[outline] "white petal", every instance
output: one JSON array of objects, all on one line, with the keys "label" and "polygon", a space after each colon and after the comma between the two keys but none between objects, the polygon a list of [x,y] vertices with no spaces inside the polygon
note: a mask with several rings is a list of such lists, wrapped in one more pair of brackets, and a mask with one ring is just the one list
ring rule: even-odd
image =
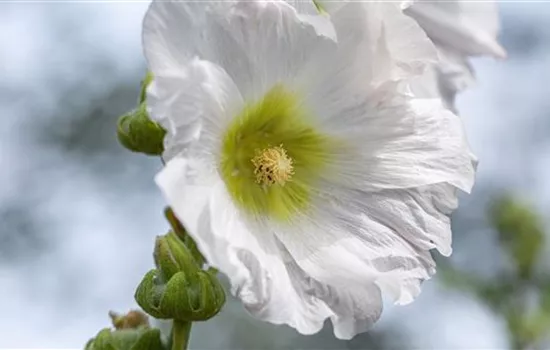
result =
[{"label": "white petal", "polygon": [[[324,320],[330,313],[324,304],[306,293],[300,280],[296,275],[297,271],[287,268],[281,257],[275,238],[267,231],[262,232],[258,231],[251,232],[232,203],[225,191],[223,184],[219,183],[212,195],[210,203],[211,217],[212,239],[218,242],[227,242],[223,250],[218,250],[215,257],[210,257],[210,262],[228,274],[236,294],[243,302],[247,310],[257,318],[278,324],[285,323],[295,328],[303,334],[311,334],[321,330]],[[235,267],[248,273],[245,280],[236,279],[234,271]]]},{"label": "white petal", "polygon": [[221,68],[209,62],[193,59],[185,66],[180,67],[176,74],[164,73],[156,76],[148,89],[147,105],[150,115],[166,129],[164,160],[167,161],[192,147],[195,154],[200,153],[204,156],[214,157],[224,129],[234,115],[243,108],[244,102],[235,84]]},{"label": "white petal", "polygon": [[441,60],[437,66],[437,69],[440,75],[440,84],[442,91],[447,91],[454,94],[454,93],[461,92],[475,84],[474,72],[472,67],[467,58],[455,51],[440,47],[438,50]]},{"label": "white petal", "polygon": [[436,248],[445,256],[449,256],[452,252],[451,244],[452,240],[450,222],[450,215],[456,208],[458,204],[456,187],[445,184],[437,184],[424,187],[411,189],[387,190],[362,195],[369,199],[363,203],[371,217],[393,229],[410,243],[422,250],[428,250]]},{"label": "white petal", "polygon": [[207,4],[195,2],[163,1],[153,1],[144,18],[142,38],[143,38],[144,53],[148,63],[149,69],[157,75],[163,72],[176,69],[185,64],[195,56],[194,51],[201,49],[196,40],[197,30],[204,25]]},{"label": "white petal", "polygon": [[498,28],[498,15],[495,1],[464,1],[460,0],[448,1],[437,1],[419,0],[405,10],[411,17],[415,18],[431,37],[440,44],[457,50],[466,55],[491,55],[497,58],[506,58],[506,52],[496,40]]},{"label": "white petal", "polygon": [[[211,184],[207,181],[197,181],[196,169],[189,165],[193,163],[185,158],[177,157],[167,163],[165,167],[155,176],[155,181],[163,193],[167,201],[188,231],[193,234],[200,231],[201,223],[201,217],[207,208],[208,203],[212,189]],[[209,247],[204,245],[205,251],[202,252],[211,256]]]},{"label": "white petal", "polygon": [[[162,125],[167,132],[164,146],[165,150],[163,156],[165,160],[169,160],[180,152],[191,142],[197,138],[200,131],[200,119],[202,112],[202,98],[200,89],[195,88],[201,85],[203,78],[200,74],[196,74],[196,70],[190,68],[186,70],[174,70],[171,74],[157,75],[147,89],[147,105],[148,111],[151,117]],[[178,115],[178,119],[173,117]]]},{"label": "white petal", "polygon": [[357,165],[365,171],[364,176],[365,183],[361,184],[360,188],[368,187],[375,188],[399,188],[414,187],[443,182],[449,183],[464,191],[469,193],[474,183],[475,173],[474,161],[467,142],[464,128],[460,119],[444,107],[439,100],[418,100],[410,101],[404,105],[396,104],[386,109],[380,108],[378,117],[373,117],[368,125],[370,129],[362,134],[363,146],[362,162]]},{"label": "white petal", "polygon": [[391,2],[345,2],[319,1],[321,7],[329,12],[331,20],[335,28],[336,34],[340,47],[347,47],[349,42],[355,42],[356,47],[360,45],[363,49],[351,46],[356,52],[355,56],[363,66],[363,70],[370,66],[371,76],[368,82],[374,84],[381,80],[394,79],[419,74],[431,63],[437,61],[437,54],[434,46],[425,33],[414,20],[403,14],[399,3]]},{"label": "white petal", "polygon": [[342,339],[351,339],[357,334],[367,331],[380,318],[382,311],[382,302],[381,293],[379,287],[374,284],[359,286],[356,285],[352,286],[344,284],[336,285],[330,285],[321,283],[307,275],[296,263],[285,248],[281,245],[281,252],[285,258],[285,265],[290,272],[295,285],[299,285],[303,291],[312,297],[324,303],[331,312],[330,317],[334,327],[334,333],[337,338]]},{"label": "white petal", "polygon": [[319,188],[310,210],[303,217],[297,218],[286,224],[270,222],[259,228],[259,232],[272,230],[304,272],[321,283],[334,287],[349,286],[352,290],[364,288],[374,283],[400,304],[410,303],[420,292],[420,284],[435,273],[435,264],[428,250],[436,248],[444,255],[451,254],[451,236],[449,215],[457,206],[457,190],[448,184],[438,184],[416,189],[387,190],[371,193],[335,187],[327,189],[323,186]]},{"label": "white petal", "polygon": [[461,92],[475,85],[474,71],[466,56],[456,51],[440,47],[438,49],[440,60],[437,64],[432,65],[422,76],[416,77],[410,82],[413,93],[420,98],[441,98],[445,107],[451,110],[455,113],[458,113],[454,104],[457,93]]},{"label": "white petal", "polygon": [[[394,4],[347,3],[331,16],[338,35],[338,49],[319,57],[303,75],[307,77],[303,90],[307,92],[305,105],[318,120],[321,128],[327,133],[352,143],[357,152],[347,150],[337,156],[336,172],[342,169],[340,181],[367,190],[376,190],[384,188],[405,188],[447,181],[466,191],[470,190],[473,183],[473,170],[468,146],[460,120],[450,113],[436,100],[414,101],[408,92],[398,91],[400,84],[387,84],[389,80],[404,78],[407,70],[411,76],[421,73],[422,62],[433,53],[431,44],[419,49],[409,57],[402,53],[409,51],[405,41],[397,41],[392,44],[393,56],[389,54],[388,47],[380,44],[387,42],[383,28],[397,27],[396,34],[410,33],[412,43],[426,43],[428,39],[412,20],[401,13]],[[372,14],[385,14],[386,9],[394,20],[384,23],[376,16],[370,21]],[[364,30],[365,23],[369,23],[369,30]],[[393,69],[396,64],[401,69]],[[379,11],[369,12],[371,8]]]},{"label": "white petal", "polygon": [[362,98],[351,91],[346,94],[345,87],[335,87],[337,96],[353,96],[348,99],[329,99],[330,91],[326,91],[324,102],[318,102],[317,114],[323,118],[322,125],[324,132],[347,142],[349,146],[335,156],[335,171],[339,174],[332,180],[346,187],[357,188],[367,191],[394,188],[407,188],[445,182],[452,184],[468,193],[473,186],[475,169],[461,120],[441,104],[440,100],[432,99],[412,99],[407,91],[399,92],[399,85],[389,84],[375,93]]},{"label": "white petal", "polygon": [[[419,284],[430,277],[435,271],[435,264],[428,251],[417,248],[406,240],[399,231],[411,230],[398,222],[391,226],[382,218],[378,218],[363,203],[372,200],[367,196],[360,198],[353,198],[342,193],[335,193],[333,198],[325,196],[316,201],[315,214],[309,213],[309,217],[298,220],[286,225],[269,224],[276,227],[275,233],[298,264],[308,275],[320,282],[332,286],[348,286],[352,288],[365,288],[375,283],[400,303],[410,302],[419,292]],[[400,215],[398,208],[391,215]]]},{"label": "white petal", "polygon": [[380,289],[376,284],[371,285],[350,287],[345,285],[334,286],[324,285],[324,293],[316,293],[317,297],[324,301],[330,307],[334,314],[331,318],[333,324],[335,336],[340,339],[352,339],[355,335],[368,331],[381,316],[383,307]]},{"label": "white petal", "polygon": [[420,292],[420,284],[435,273],[435,264],[428,250],[436,248],[444,255],[450,255],[452,251],[451,246],[450,214],[457,207],[457,189],[444,183],[421,188],[413,189],[387,190],[371,193],[335,188],[318,195],[308,216],[285,225],[269,224],[277,228],[275,233],[301,268],[319,282],[336,287],[349,286],[354,290],[376,283],[382,290],[402,304],[410,303]]},{"label": "white petal", "polygon": [[223,2],[211,4],[207,2],[199,3],[154,1],[144,23],[144,40],[145,52],[153,72],[165,66],[167,55],[172,63],[179,58],[183,61],[195,56],[218,65],[227,73],[236,84],[245,100],[255,100],[261,97],[277,83],[293,80],[296,75],[318,52],[315,46],[326,37],[318,35],[314,26],[301,20],[293,7],[283,1],[267,1],[241,1]]},{"label": "white petal", "polygon": [[436,63],[438,59],[436,48],[419,25],[414,20],[404,15],[398,3],[389,3],[382,7],[382,15],[384,19],[384,34],[387,42],[387,46],[390,56],[394,63],[401,72],[398,76],[408,76],[420,74],[427,68],[429,64]]}]

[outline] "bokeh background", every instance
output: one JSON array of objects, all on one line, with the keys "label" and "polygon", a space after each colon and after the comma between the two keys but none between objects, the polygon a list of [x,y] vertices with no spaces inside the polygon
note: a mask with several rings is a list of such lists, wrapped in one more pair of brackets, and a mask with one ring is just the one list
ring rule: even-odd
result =
[{"label": "bokeh background", "polygon": [[[152,250],[155,235],[164,234],[168,227],[163,218],[164,201],[151,179],[162,166],[157,158],[134,154],[123,149],[116,140],[115,128],[117,117],[135,107],[146,64],[141,53],[140,26],[148,2],[47,2],[1,1],[0,10],[0,348],[80,348],[103,327],[109,326],[108,310],[125,311],[134,307],[133,292],[144,273],[152,267]],[[530,277],[536,284],[515,281],[518,261],[509,253],[509,243],[495,227],[487,211],[495,197],[510,192],[530,204],[542,227],[550,227],[547,214],[550,204],[550,104],[548,84],[550,77],[550,3],[519,1],[499,3],[502,22],[501,41],[509,54],[508,60],[473,59],[479,85],[458,97],[457,104],[466,126],[472,147],[480,159],[478,179],[473,195],[463,198],[461,207],[454,216],[454,254],[436,278],[425,283],[420,297],[413,304],[399,308],[387,303],[382,319],[372,331],[346,342],[334,339],[329,323],[317,336],[302,337],[290,328],[261,323],[249,317],[231,297],[221,314],[207,323],[194,325],[191,343],[193,349],[504,349],[549,349],[543,334],[550,334],[545,317],[532,316],[542,309],[540,299],[550,301],[550,289],[543,284],[550,268],[550,240],[528,234],[538,230],[534,224],[522,240],[534,240],[538,249]]]}]

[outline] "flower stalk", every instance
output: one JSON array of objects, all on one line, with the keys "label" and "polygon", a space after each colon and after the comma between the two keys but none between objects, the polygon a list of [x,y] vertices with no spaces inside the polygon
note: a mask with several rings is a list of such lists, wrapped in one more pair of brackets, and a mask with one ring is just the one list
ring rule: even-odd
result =
[{"label": "flower stalk", "polygon": [[192,325],[192,322],[186,321],[182,321],[174,320],[173,324],[172,333],[172,350],[186,350],[188,347],[190,337],[190,333]]}]

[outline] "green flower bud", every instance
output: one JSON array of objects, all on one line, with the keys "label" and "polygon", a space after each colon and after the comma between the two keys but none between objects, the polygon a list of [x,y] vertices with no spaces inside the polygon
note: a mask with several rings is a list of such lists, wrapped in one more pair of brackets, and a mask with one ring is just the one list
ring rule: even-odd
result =
[{"label": "green flower bud", "polygon": [[191,253],[198,265],[201,266],[205,263],[205,260],[191,236],[187,234],[186,230],[177,218],[171,208],[167,207],[165,210],[165,216],[170,224],[174,232],[180,238]]},{"label": "green flower bud", "polygon": [[161,334],[159,329],[152,329],[143,327],[136,329],[110,330],[108,327],[100,331],[95,338],[90,340],[86,345],[85,350],[163,350],[163,346],[161,340]]},{"label": "green flower bud", "polygon": [[151,120],[147,112],[145,103],[141,103],[137,109],[120,117],[118,122],[117,131],[118,138],[121,144],[128,149],[134,152],[144,153],[150,155],[161,155],[164,149],[163,143],[166,132],[159,124]]},{"label": "green flower bud", "polygon": [[185,271],[190,279],[194,279],[196,274],[200,269],[192,255],[187,248],[174,232],[172,231],[166,235],[157,237],[155,244],[154,257],[155,263],[159,272],[159,276],[165,281],[167,281],[180,271]]},{"label": "green flower bud", "polygon": [[182,241],[173,231],[164,236],[157,237],[154,256],[157,269],[149,271],[145,276],[136,291],[135,298],[140,307],[151,316],[161,319],[172,319],[184,322],[191,321],[203,321],[211,318],[219,312],[225,301],[224,291],[215,274],[211,271],[205,271],[200,268],[192,254]]},{"label": "green flower bud", "polygon": [[501,240],[505,245],[512,255],[518,267],[519,273],[521,278],[530,278],[535,263],[540,253],[543,246],[544,234],[542,226],[538,216],[533,210],[523,203],[511,197],[507,196],[496,201],[492,208],[490,216],[495,227],[498,230]]}]

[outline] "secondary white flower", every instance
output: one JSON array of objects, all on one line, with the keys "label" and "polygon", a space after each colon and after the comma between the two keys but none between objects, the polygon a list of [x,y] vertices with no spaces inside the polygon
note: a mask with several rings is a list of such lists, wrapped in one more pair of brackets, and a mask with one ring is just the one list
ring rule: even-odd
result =
[{"label": "secondary white flower", "polygon": [[[422,97],[434,97],[441,98],[449,109],[455,110],[454,102],[456,94],[472,86],[475,82],[474,71],[468,60],[473,56],[491,56],[495,58],[502,59],[506,57],[506,52],[497,41],[497,36],[499,29],[499,22],[496,2],[491,0],[410,0],[397,2],[407,15],[415,19],[422,29],[426,32],[437,48],[439,58],[438,62],[429,67],[423,75],[416,77],[411,87],[416,95]],[[328,32],[329,20],[318,13],[334,14],[347,0],[288,0],[303,16],[307,20]]]},{"label": "secondary white flower", "polygon": [[426,96],[440,95],[444,100],[449,108],[454,108],[455,95],[471,86],[475,81],[473,69],[468,61],[471,56],[490,56],[501,59],[506,58],[506,52],[496,40],[499,29],[499,22],[496,2],[491,0],[415,0],[411,6],[405,9],[405,13],[411,16],[419,23],[436,45],[441,58],[440,62],[428,71],[426,75],[415,84],[415,91]]},{"label": "secondary white flower", "polygon": [[165,167],[155,179],[172,207],[210,263],[229,276],[233,292],[253,316],[275,323],[285,323],[308,335],[320,330],[326,317],[332,320],[336,337],[348,339],[370,327],[379,317],[382,309],[381,290],[395,297],[399,303],[408,303],[420,292],[420,284],[436,271],[429,250],[435,248],[447,256],[451,251],[450,213],[456,206],[456,190],[470,191],[475,173],[460,119],[444,108],[438,99],[417,99],[409,92],[408,79],[422,73],[426,63],[436,59],[434,50],[425,45],[425,34],[392,2],[345,3],[331,19],[337,41],[318,32],[315,26],[284,1],[163,2],[154,1],[146,15],[143,35],[145,55],[155,77],[147,95],[151,114],[167,129]]}]

